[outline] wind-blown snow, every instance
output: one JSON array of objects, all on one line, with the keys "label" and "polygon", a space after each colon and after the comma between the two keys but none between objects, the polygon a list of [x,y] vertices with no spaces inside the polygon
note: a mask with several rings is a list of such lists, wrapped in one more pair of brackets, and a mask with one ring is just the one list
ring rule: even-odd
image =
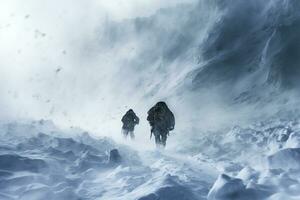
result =
[{"label": "wind-blown snow", "polygon": [[[94,139],[86,132],[79,130],[61,130],[57,128],[49,121],[1,124],[1,142],[0,169],[1,199],[57,199],[153,199],[157,198],[170,199],[192,199],[205,198],[209,186],[214,179],[215,173],[211,174],[203,167],[185,158],[161,152],[137,152],[125,146],[117,144],[107,138]],[[109,162],[109,151],[116,148],[120,151],[121,159],[121,164]]]},{"label": "wind-blown snow", "polygon": [[[255,124],[247,128],[236,127],[222,134],[210,133],[209,137],[203,136],[198,144],[192,151],[182,147],[176,150],[170,149],[162,152],[153,150],[137,151],[123,145],[117,144],[108,138],[93,138],[88,133],[78,129],[61,130],[55,127],[52,122],[43,120],[31,122],[13,122],[1,124],[0,185],[1,183],[0,195],[2,199],[92,199],[128,199],[151,200],[158,199],[171,200],[228,199],[279,199],[283,196],[287,199],[299,198],[300,178],[300,171],[299,156],[300,146],[289,147],[290,135],[299,139],[298,131],[300,126],[298,121],[290,121],[266,122],[262,124]],[[109,151],[113,149],[118,149],[121,156],[121,163],[109,163]],[[182,150],[194,152],[189,156]]]},{"label": "wind-blown snow", "polygon": [[[155,200],[248,199],[291,200],[300,198],[299,172],[300,144],[299,106],[300,48],[299,42],[300,2],[295,0],[233,0],[140,1],[136,0],[100,1],[42,1],[34,0],[21,2],[14,1],[0,1],[0,123],[0,199],[62,199]],[[176,117],[176,128],[169,136],[166,151],[154,150],[153,141],[149,141],[149,126],[146,120],[147,110],[160,100],[166,101]],[[142,121],[136,128],[136,141],[123,141],[120,131],[122,114],[132,107]],[[118,148],[122,163],[109,163],[109,151]]]}]

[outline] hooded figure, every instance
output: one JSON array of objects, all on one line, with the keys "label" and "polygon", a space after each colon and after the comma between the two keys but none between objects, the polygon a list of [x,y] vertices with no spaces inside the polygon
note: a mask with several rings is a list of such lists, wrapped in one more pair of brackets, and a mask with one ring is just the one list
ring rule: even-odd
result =
[{"label": "hooded figure", "polygon": [[163,146],[164,148],[166,145],[167,136],[169,135],[169,131],[173,130],[175,125],[175,119],[173,114],[168,107],[165,102],[159,102],[149,110],[147,120],[149,121],[151,128],[151,134],[150,139],[153,133],[156,143],[157,147]]},{"label": "hooded figure", "polygon": [[134,139],[134,129],[135,125],[139,124],[139,119],[136,115],[132,109],[131,109],[129,110],[128,110],[124,116],[123,116],[121,121],[123,122],[122,131],[125,138],[127,138],[128,134],[130,134],[131,139]]}]

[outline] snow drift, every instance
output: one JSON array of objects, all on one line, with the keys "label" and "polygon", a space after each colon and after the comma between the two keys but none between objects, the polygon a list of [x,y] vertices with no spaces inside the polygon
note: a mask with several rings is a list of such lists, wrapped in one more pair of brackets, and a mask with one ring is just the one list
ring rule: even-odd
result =
[{"label": "snow drift", "polygon": [[[85,4],[67,1],[63,4],[57,1],[49,1],[45,6],[33,0],[25,6],[14,5],[3,10],[0,29],[3,46],[0,50],[1,59],[0,76],[1,111],[0,142],[0,199],[107,199],[171,200],[228,199],[299,199],[299,150],[300,146],[299,113],[299,43],[300,3],[295,0],[254,0],[250,1],[236,0],[190,1],[180,4],[176,3],[139,16],[135,13],[125,18],[114,19],[92,2]],[[176,129],[170,138],[165,152],[152,151],[153,146],[148,140],[149,127],[145,119],[147,110],[156,102],[164,99],[176,116]],[[121,116],[129,108],[133,108],[142,120],[136,131],[137,141],[126,146],[120,138]],[[121,163],[108,157],[112,149],[119,150]],[[49,121],[41,120],[43,118],[52,120],[62,128],[58,128]],[[19,119],[37,119],[23,122]],[[73,126],[88,130],[90,134],[80,129]]]}]

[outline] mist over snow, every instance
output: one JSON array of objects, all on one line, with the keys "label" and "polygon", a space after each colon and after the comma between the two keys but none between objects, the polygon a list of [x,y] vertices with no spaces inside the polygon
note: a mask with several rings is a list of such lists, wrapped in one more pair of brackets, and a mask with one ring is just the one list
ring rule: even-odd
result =
[{"label": "mist over snow", "polygon": [[[0,97],[0,199],[70,199],[115,199],[162,200],[235,199],[300,199],[299,134],[300,38],[300,2],[293,0],[224,0],[163,0],[88,0],[41,1],[35,0],[2,0],[0,4]],[[149,142],[150,128],[146,120],[148,111],[157,101],[166,101],[176,118],[175,130],[171,132],[165,151],[156,151],[153,139]],[[136,141],[124,141],[121,134],[121,118],[129,108],[133,108],[141,122],[136,128]],[[110,163],[109,151],[118,148],[123,163]]]},{"label": "mist over snow", "polygon": [[[110,42],[105,34],[109,25],[125,20],[129,20],[135,17],[153,15],[157,10],[167,6],[174,6],[185,2],[167,1],[161,3],[157,1],[146,1],[142,3],[138,1],[91,1],[87,2],[81,1],[50,1],[46,2],[32,1],[27,2],[9,1],[1,3],[1,88],[1,93],[4,112],[1,112],[2,118],[29,118],[38,119],[42,118],[51,119],[57,123],[65,126],[74,125],[92,129],[102,126],[115,127],[122,113],[129,107],[135,107],[140,110],[141,115],[154,103],[153,99],[149,99],[149,104],[142,101],[147,93],[139,84],[137,79],[148,73],[136,69],[128,64],[128,60],[137,58],[143,42],[133,39],[134,31],[128,30],[127,34],[131,36],[129,41],[114,48],[104,45],[103,41]],[[159,98],[164,98],[169,94],[166,94]],[[148,66],[139,66],[143,69]]]}]

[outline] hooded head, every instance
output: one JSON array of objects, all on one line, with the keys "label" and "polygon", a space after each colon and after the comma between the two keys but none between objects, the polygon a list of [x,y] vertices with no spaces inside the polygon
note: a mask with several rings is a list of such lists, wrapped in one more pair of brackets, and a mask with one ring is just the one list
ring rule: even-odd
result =
[{"label": "hooded head", "polygon": [[159,102],[154,106],[162,108],[167,108],[167,104],[165,102],[161,101]]},{"label": "hooded head", "polygon": [[133,113],[135,112],[131,109],[130,109],[126,112],[129,113]]},{"label": "hooded head", "polygon": [[169,110],[166,103],[162,101],[157,103],[156,103],[155,107],[155,111],[158,112],[164,112],[168,110]]}]

